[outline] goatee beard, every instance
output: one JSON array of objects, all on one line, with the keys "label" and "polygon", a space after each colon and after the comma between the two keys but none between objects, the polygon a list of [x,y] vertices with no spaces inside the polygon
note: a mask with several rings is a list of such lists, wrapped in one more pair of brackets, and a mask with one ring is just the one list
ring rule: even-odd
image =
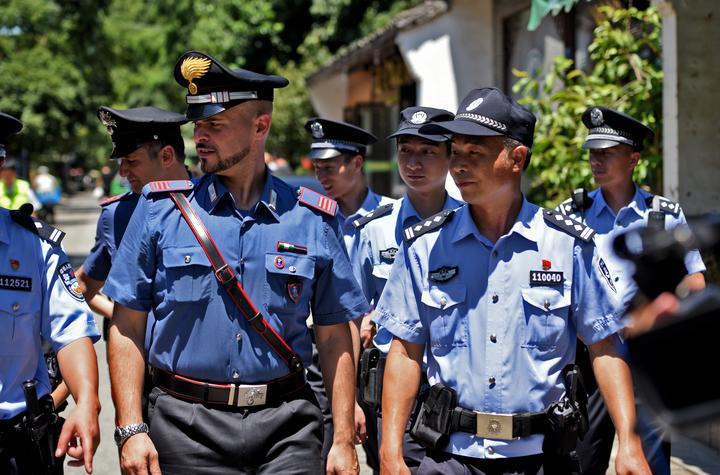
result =
[{"label": "goatee beard", "polygon": [[241,161],[250,154],[250,148],[249,146],[235,154],[225,158],[219,158],[217,164],[211,165],[206,161],[201,161],[201,168],[202,172],[212,174],[227,170]]}]

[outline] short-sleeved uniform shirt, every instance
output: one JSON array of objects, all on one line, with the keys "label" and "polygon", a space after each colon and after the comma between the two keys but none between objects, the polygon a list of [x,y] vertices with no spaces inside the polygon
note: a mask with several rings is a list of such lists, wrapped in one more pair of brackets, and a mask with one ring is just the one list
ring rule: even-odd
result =
[{"label": "short-sleeved uniform shirt", "polygon": [[358,229],[352,223],[357,219],[364,216],[379,206],[396,201],[390,198],[376,193],[368,187],[367,195],[359,209],[354,213],[346,217],[338,209],[338,217],[340,220],[344,243],[348,253],[351,262],[356,263],[358,245],[359,233]]},{"label": "short-sleeved uniform shirt", "polygon": [[[647,226],[648,215],[651,210],[646,201],[652,194],[642,189],[636,185],[632,201],[626,206],[620,209],[616,215],[608,205],[600,189],[595,189],[587,194],[592,200],[592,205],[581,213],[574,213],[570,215],[583,222],[596,231],[595,240],[601,255],[607,260],[608,270],[621,300],[627,304],[637,291],[637,284],[633,281],[634,265],[631,261],[618,257],[612,248],[615,237],[626,232]],[[699,251],[693,250],[686,255],[685,264],[688,274],[702,272],[706,270]],[[687,227],[687,222],[681,209],[677,217],[669,213],[665,213],[665,229],[672,230],[679,226]]]},{"label": "short-sleeved uniform shirt", "polygon": [[99,334],[92,314],[78,288],[72,269],[67,257],[60,247],[51,245],[32,232],[14,222],[6,209],[0,207],[0,419],[9,419],[25,410],[25,400],[22,385],[24,381],[35,378],[38,382],[37,393],[39,397],[50,392],[50,384],[42,347],[43,342],[49,343],[53,351],[57,352],[70,343],[82,337],[88,337],[97,342]]},{"label": "short-sleeved uniform shirt", "polygon": [[97,224],[95,242],[83,265],[84,272],[93,279],[100,281],[105,281],[109,273],[114,256],[117,251],[130,219],[137,205],[140,194],[128,192],[101,205],[102,209]]},{"label": "short-sleeved uniform shirt", "polygon": [[[545,222],[542,209],[524,200],[518,216],[510,231],[493,243],[479,232],[467,205],[460,208],[438,229],[421,235],[409,245],[403,242],[377,308],[376,320],[397,338],[424,346],[429,384],[442,383],[456,391],[459,405],[467,409],[506,414],[543,411],[564,394],[561,370],[575,359],[575,340],[578,336],[587,344],[593,344],[617,332],[623,325],[607,295],[607,285],[598,274],[599,260],[594,247]],[[458,432],[451,435],[446,451],[461,455],[479,458],[515,457],[541,453],[543,436],[537,435],[510,441],[480,438],[470,434]]]},{"label": "short-sleeved uniform shirt", "polygon": [[[153,366],[193,378],[207,381],[254,383],[268,381],[288,374],[287,365],[249,325],[215,277],[206,255],[167,193],[151,193],[147,185],[131,220],[105,286],[105,292],[118,303],[129,308],[147,312],[152,310],[155,323],[147,352],[149,363]],[[346,322],[367,312],[368,306],[352,273],[337,219],[300,203],[296,189],[266,172],[260,201],[250,210],[238,210],[231,195],[218,176],[207,175],[199,179],[187,196],[227,262],[234,270],[246,293],[267,321],[300,356],[307,367],[311,360],[311,338],[305,322],[311,310],[315,325],[328,325]],[[307,248],[307,253],[278,250],[280,241]]]}]

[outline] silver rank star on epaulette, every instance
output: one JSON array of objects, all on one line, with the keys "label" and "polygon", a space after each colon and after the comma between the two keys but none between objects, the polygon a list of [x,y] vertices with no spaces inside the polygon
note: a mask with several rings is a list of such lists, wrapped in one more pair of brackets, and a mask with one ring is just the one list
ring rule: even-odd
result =
[{"label": "silver rank star on epaulette", "polygon": [[404,239],[408,243],[416,238],[441,226],[452,217],[454,210],[450,209],[446,209],[434,215],[415,225],[406,228],[403,233]]},{"label": "silver rank star on epaulette", "polygon": [[658,211],[661,211],[667,214],[670,214],[677,218],[680,214],[681,210],[679,203],[669,200],[661,196],[656,195],[646,198],[646,205],[654,208],[653,201],[656,200],[658,205]]},{"label": "silver rank star on epaulette", "polygon": [[376,208],[372,211],[361,217],[354,220],[352,223],[357,230],[373,220],[383,216],[387,214],[392,211],[393,207],[393,203],[387,203],[389,204],[382,205]]},{"label": "silver rank star on epaulette", "polygon": [[576,211],[573,200],[572,198],[568,198],[557,206],[555,209],[564,215],[569,216],[575,218],[575,211]]},{"label": "silver rank star on epaulette", "polygon": [[571,235],[580,239],[586,242],[590,242],[595,234],[595,231],[591,228],[568,216],[566,216],[554,210],[548,209],[544,209],[543,214],[544,220],[548,223],[552,224]]}]

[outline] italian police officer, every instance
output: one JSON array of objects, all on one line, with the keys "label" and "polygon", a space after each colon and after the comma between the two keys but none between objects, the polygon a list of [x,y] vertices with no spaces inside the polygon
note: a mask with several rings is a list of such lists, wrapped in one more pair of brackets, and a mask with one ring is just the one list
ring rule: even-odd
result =
[{"label": "italian police officer", "polygon": [[454,120],[421,127],[420,133],[452,134],[451,174],[467,205],[452,211],[444,211],[408,229],[377,307],[376,321],[394,335],[388,356],[383,393],[383,424],[381,462],[388,473],[407,473],[402,457],[402,437],[420,379],[423,355],[427,358],[426,375],[431,386],[412,432],[429,447],[418,473],[544,473],[544,439],[563,441],[565,430],[576,427],[575,420],[564,417],[575,412],[573,366],[576,337],[589,345],[597,378],[618,427],[620,447],[616,461],[617,473],[650,473],[634,430],[634,402],[628,365],[617,354],[615,334],[624,326],[606,294],[608,285],[599,274],[599,258],[591,241],[593,231],[566,217],[528,202],[520,191],[520,181],[532,147],[535,116],[495,87],[472,90],[462,101]]},{"label": "italian police officer", "polygon": [[[305,323],[311,310],[326,384],[332,403],[335,433],[326,468],[332,473],[357,473],[359,469],[353,441],[353,409],[355,390],[355,370],[348,322],[369,309],[353,276],[335,216],[337,203],[308,189],[294,189],[269,173],[264,164],[264,144],[270,130],[274,89],[288,85],[286,78],[229,68],[204,52],[190,51],[180,57],[175,68],[175,80],[187,90],[187,118],[194,123],[194,140],[204,175],[197,181],[163,181],[146,184],[104,287],[115,303],[109,342],[109,361],[118,426],[116,433],[123,470],[129,473],[235,473],[321,473],[322,415],[305,379],[304,367],[311,361],[311,339]],[[142,423],[140,392],[146,352],[155,385],[149,397],[149,424]],[[143,351],[148,312],[155,318],[147,348]]]},{"label": "italian police officer", "polygon": [[[101,204],[102,209],[98,220],[94,245],[82,266],[76,270],[76,275],[86,299],[93,305],[93,299],[102,287],[109,273],[112,262],[139,198],[142,187],[151,181],[187,179],[189,175],[184,165],[184,145],[180,127],[188,121],[184,115],[153,107],[142,107],[123,110],[102,106],[97,111],[98,118],[106,129],[112,141],[113,146],[109,159],[119,160],[119,174],[127,179],[133,191],[105,199]],[[111,305],[108,310],[98,312],[109,319],[113,310]]]},{"label": "italian police officer", "polygon": [[[658,226],[670,230],[688,225],[679,204],[644,190],[633,181],[633,173],[640,160],[645,143],[653,137],[653,131],[641,122],[625,113],[603,106],[592,106],[583,113],[582,121],[589,131],[582,148],[589,151],[589,163],[597,188],[588,193],[583,189],[575,190],[572,197],[557,206],[559,211],[586,224],[596,232],[595,241],[601,253],[608,260],[604,271],[612,285],[613,295],[624,307],[629,304],[637,292],[637,287],[632,278],[633,266],[631,262],[616,256],[613,250],[613,240],[618,234],[647,226]],[[608,467],[615,432],[615,428],[592,375],[588,351],[582,343],[578,342],[577,361],[586,376],[586,388],[588,392],[589,431],[578,444],[578,452],[584,475],[604,474]],[[653,473],[659,475],[670,473],[670,443],[663,431],[639,406],[637,430],[642,439],[645,453]],[[705,267],[699,252],[695,250],[686,255],[685,264],[688,274],[681,285],[694,292],[703,288]]]},{"label": "italian police officer", "polygon": [[[82,461],[87,472],[92,473],[92,460],[99,441],[98,415],[100,408],[98,397],[98,371],[93,342],[99,338],[93,316],[78,289],[78,285],[67,257],[60,246],[64,233],[19,211],[9,211],[0,207],[0,382],[0,472],[7,474],[31,474],[62,473],[62,457],[67,453],[72,457]],[[51,388],[42,348],[43,341],[50,342],[66,382],[76,401],[76,405],[59,431],[50,393]],[[5,157],[5,138],[22,130],[22,123],[14,117],[0,112],[0,165]]]}]

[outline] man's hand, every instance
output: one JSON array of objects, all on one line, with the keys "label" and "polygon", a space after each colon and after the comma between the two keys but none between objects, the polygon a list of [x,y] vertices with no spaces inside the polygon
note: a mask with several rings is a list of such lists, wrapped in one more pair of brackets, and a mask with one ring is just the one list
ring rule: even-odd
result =
[{"label": "man's hand", "polygon": [[374,323],[371,318],[374,312],[370,312],[362,317],[360,328],[360,339],[362,348],[365,349],[372,347],[372,342],[376,332],[376,328]]},{"label": "man's hand", "polygon": [[615,460],[615,470],[618,475],[652,475],[652,473],[642,451],[642,446],[639,437],[634,434],[627,442],[619,441],[617,454]]},{"label": "man's hand", "polygon": [[139,433],[128,438],[122,446],[120,450],[120,464],[124,475],[159,475],[161,474],[159,463],[158,454],[148,434],[144,433]]},{"label": "man's hand", "polygon": [[355,403],[354,411],[355,431],[355,444],[362,444],[366,442],[367,438],[367,433],[366,420],[365,415],[362,409],[356,401]]},{"label": "man's hand", "polygon": [[661,294],[655,299],[646,305],[633,311],[631,315],[631,323],[626,329],[625,336],[629,337],[644,333],[652,329],[658,322],[670,317],[677,312],[679,301],[675,295],[666,292]]},{"label": "man's hand", "polygon": [[97,400],[91,401],[81,401],[68,416],[62,428],[55,453],[55,457],[62,457],[65,453],[78,461],[69,463],[74,466],[84,465],[85,471],[90,475],[93,471],[93,457],[100,440],[100,435],[98,421],[98,415],[100,411],[100,406]]},{"label": "man's hand", "polygon": [[402,449],[398,450],[393,450],[384,445],[380,450],[380,472],[384,475],[408,475],[411,473],[403,458]]},{"label": "man's hand", "polygon": [[357,453],[353,444],[343,443],[333,443],[328,456],[326,468],[326,473],[329,474],[344,475],[348,474],[353,475],[357,475],[360,471],[359,462],[357,457]]}]

